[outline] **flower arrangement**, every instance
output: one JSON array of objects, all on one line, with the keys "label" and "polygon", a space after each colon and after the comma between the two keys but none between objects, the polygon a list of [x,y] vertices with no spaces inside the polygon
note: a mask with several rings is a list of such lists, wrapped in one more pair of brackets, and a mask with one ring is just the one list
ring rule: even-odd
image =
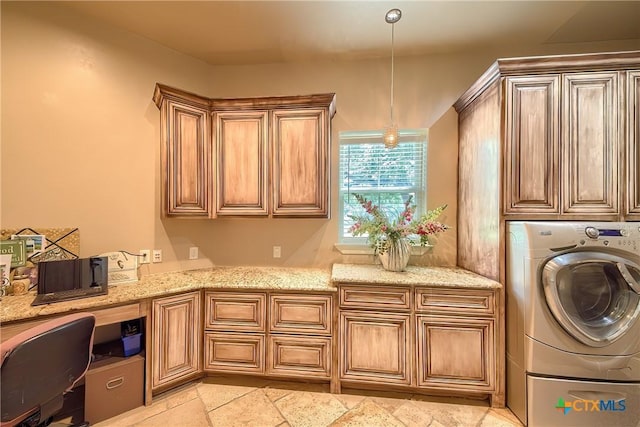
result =
[{"label": "flower arrangement", "polygon": [[446,208],[447,204],[436,208],[419,217],[415,217],[416,204],[412,204],[412,195],[405,201],[403,210],[393,219],[379,207],[361,195],[353,193],[355,197],[361,206],[365,209],[366,213],[361,215],[348,215],[355,221],[349,230],[354,236],[367,235],[368,242],[377,254],[383,254],[389,250],[390,245],[403,238],[407,239],[412,245],[426,246],[429,242],[429,236],[446,231],[449,227],[436,220]]}]

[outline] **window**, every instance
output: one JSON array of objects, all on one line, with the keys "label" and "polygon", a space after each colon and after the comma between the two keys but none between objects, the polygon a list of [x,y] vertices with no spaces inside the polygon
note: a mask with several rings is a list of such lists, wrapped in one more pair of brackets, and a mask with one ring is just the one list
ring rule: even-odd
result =
[{"label": "window", "polygon": [[353,222],[349,215],[361,213],[364,211],[353,196],[353,192],[360,194],[389,212],[401,212],[408,197],[413,195],[413,203],[417,205],[416,215],[424,214],[426,203],[426,171],[427,129],[399,130],[400,144],[392,149],[386,149],[382,141],[382,131],[353,131],[340,133],[339,164],[339,243],[350,245],[366,244],[366,237],[353,237],[348,231]]}]

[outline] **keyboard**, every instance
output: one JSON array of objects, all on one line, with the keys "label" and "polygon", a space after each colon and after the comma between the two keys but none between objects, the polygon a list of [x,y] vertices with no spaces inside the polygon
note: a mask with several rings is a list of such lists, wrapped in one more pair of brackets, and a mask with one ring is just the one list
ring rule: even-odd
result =
[{"label": "keyboard", "polygon": [[38,294],[31,305],[33,306],[59,302],[68,300],[77,299],[101,295],[107,294],[108,292],[106,284],[105,286],[99,286],[87,288],[58,291],[54,293],[44,294]]}]

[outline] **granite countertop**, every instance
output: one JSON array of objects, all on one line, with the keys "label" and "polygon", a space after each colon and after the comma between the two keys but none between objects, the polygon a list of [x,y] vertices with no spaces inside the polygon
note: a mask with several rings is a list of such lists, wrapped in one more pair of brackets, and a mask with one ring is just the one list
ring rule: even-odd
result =
[{"label": "granite countertop", "polygon": [[134,283],[113,285],[109,286],[109,294],[31,307],[31,303],[35,297],[34,290],[23,296],[6,296],[0,302],[0,323],[16,321],[81,310],[88,310],[136,302],[142,300],[203,289],[240,289],[321,292],[335,292],[337,283],[386,284],[421,286],[438,286],[454,288],[485,289],[500,289],[502,284],[458,267],[429,267],[409,266],[405,272],[392,272],[384,270],[380,265],[334,264],[332,269],[272,267],[215,267],[206,269],[154,274],[143,277],[140,281]]},{"label": "granite countertop", "polygon": [[69,312],[77,310],[87,310],[135,302],[146,299],[203,289],[245,289],[295,291],[336,291],[330,280],[330,271],[326,269],[274,267],[214,267],[209,269],[193,270],[149,275],[134,283],[110,285],[108,294],[104,295],[37,306],[30,305],[35,297],[35,290],[20,296],[5,296],[0,302],[0,323],[29,319],[49,315]]},{"label": "granite countertop", "polygon": [[503,286],[498,282],[484,277],[459,267],[431,267],[409,266],[402,272],[395,272],[384,270],[380,265],[350,264],[333,264],[331,277],[334,284],[342,283],[365,284],[379,284],[384,285],[389,284],[419,286],[437,286],[467,289],[499,289]]}]

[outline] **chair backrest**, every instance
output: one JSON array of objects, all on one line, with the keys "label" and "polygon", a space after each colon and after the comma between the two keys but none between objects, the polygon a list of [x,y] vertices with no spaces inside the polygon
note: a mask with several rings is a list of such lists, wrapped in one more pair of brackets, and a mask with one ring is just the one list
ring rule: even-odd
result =
[{"label": "chair backrest", "polygon": [[40,421],[44,421],[61,408],[63,394],[85,375],[90,363],[95,325],[95,316],[89,313],[80,313],[65,316],[51,320],[19,334],[0,344],[1,370],[0,375],[1,403],[0,407],[2,427],[14,425],[35,413],[40,413]]}]

